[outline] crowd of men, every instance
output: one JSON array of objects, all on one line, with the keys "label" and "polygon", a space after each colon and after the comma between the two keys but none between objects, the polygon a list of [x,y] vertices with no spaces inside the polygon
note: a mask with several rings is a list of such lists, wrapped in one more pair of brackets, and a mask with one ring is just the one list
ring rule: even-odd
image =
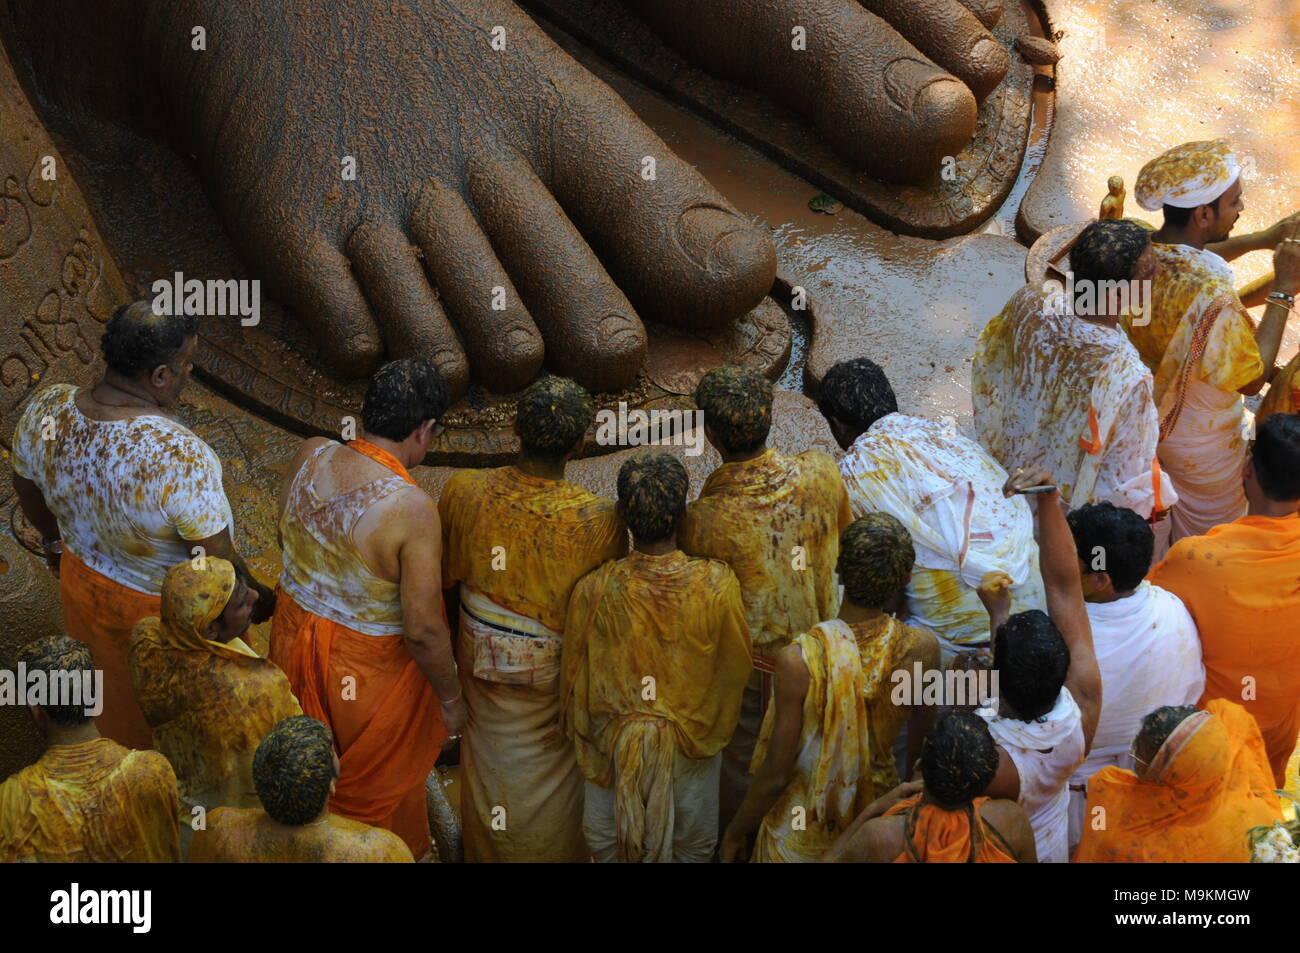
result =
[{"label": "crowd of men", "polygon": [[[219,458],[170,414],[188,380],[198,321],[139,303],[118,309],[102,337],[106,372],[93,388],[56,384],[35,394],[16,428],[12,456],[14,487],[60,581],[66,634],[27,644],[19,659],[30,673],[104,673],[102,715],[55,697],[31,710],[49,745],[42,759],[0,784],[0,861],[423,861],[454,846],[432,841],[425,790],[436,762],[459,744],[460,815],[466,861],[1039,862],[1248,861],[1250,830],[1275,823],[1300,727],[1300,438],[1292,367],[1273,369],[1300,282],[1300,217],[1239,239],[1228,235],[1242,207],[1239,168],[1226,142],[1181,145],[1146,165],[1134,192],[1164,226],[1110,218],[1084,227],[1070,249],[1071,291],[1028,284],[981,333],[972,374],[977,441],[946,425],[902,413],[884,371],[866,356],[834,365],[819,384],[816,401],[844,455],[770,447],[773,386],[755,371],[727,364],[705,373],[693,396],[720,461],[693,501],[681,460],[653,447],[624,460],[611,501],[564,479],[594,420],[593,398],[572,380],[548,375],[519,396],[515,426],[521,449],[513,466],[456,472],[435,502],[410,476],[435,438],[449,399],[445,382],[425,358],[396,359],[370,378],[355,440],[306,439],[288,465],[278,505],[282,574],[274,591],[256,582],[236,549]],[[1272,247],[1276,271],[1258,327],[1234,290],[1226,258]],[[1101,283],[1146,283],[1144,313],[1084,292]],[[244,642],[250,624],[270,619],[268,658]],[[1242,398],[1272,386],[1252,433]]]}]

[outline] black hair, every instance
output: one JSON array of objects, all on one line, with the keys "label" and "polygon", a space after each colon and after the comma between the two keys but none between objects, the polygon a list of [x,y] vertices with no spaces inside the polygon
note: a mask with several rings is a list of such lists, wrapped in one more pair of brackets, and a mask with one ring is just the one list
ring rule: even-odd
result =
[{"label": "black hair", "polygon": [[[81,693],[81,702],[77,704],[46,704],[39,706],[55,724],[68,727],[83,725],[91,720],[85,709],[91,707],[90,700],[85,694],[86,688],[93,684],[94,662],[90,647],[85,643],[64,635],[57,635],[38,639],[23,646],[18,653],[18,660],[28,672],[39,671],[45,674],[46,688],[46,701],[51,701],[64,690]],[[71,684],[74,680],[79,684],[75,689]]]},{"label": "black hair", "polygon": [[188,342],[198,331],[198,316],[184,313],[162,315],[155,313],[149,301],[138,301],[116,308],[106,326],[100,341],[100,348],[109,369],[131,380],[138,380],[149,375],[161,365],[172,366]]},{"label": "black hair", "polygon": [[636,540],[649,543],[666,539],[674,532],[685,510],[689,481],[684,467],[677,458],[663,451],[652,451],[639,453],[625,461],[620,468],[617,483],[618,497],[624,519]]},{"label": "black hair", "polygon": [[878,420],[898,410],[896,396],[883,370],[870,359],[863,357],[837,363],[823,376],[816,398],[819,409],[826,418],[835,418],[859,432],[865,432]]},{"label": "black hair", "polygon": [[1269,500],[1286,503],[1300,499],[1300,414],[1273,414],[1257,427],[1255,440],[1251,452],[1255,476],[1263,493]]},{"label": "black hair", "polygon": [[284,718],[276,724],[257,747],[253,760],[253,779],[256,792],[265,812],[279,823],[295,826],[305,824],[317,818],[328,800],[330,784],[335,778],[332,734],[324,723],[305,715]]},{"label": "black hair", "polygon": [[1153,711],[1144,717],[1137,736],[1135,747],[1139,754],[1145,755],[1144,760],[1149,762],[1161,748],[1176,728],[1187,718],[1195,714],[1198,710],[1195,706],[1186,705],[1182,706],[1164,706]]},{"label": "black hair", "polygon": [[369,380],[363,403],[362,418],[367,433],[395,441],[405,440],[424,422],[441,417],[447,408],[449,400],[447,384],[434,364],[426,357],[407,357],[384,364]]},{"label": "black hair", "polygon": [[703,411],[705,423],[728,452],[743,453],[758,449],[766,443],[772,421],[773,388],[771,382],[753,369],[739,365],[723,365],[707,372],[696,387],[694,398],[696,405]]},{"label": "black hair", "polygon": [[1069,668],[1070,658],[1068,648],[1058,629],[1047,614],[1035,609],[1014,614],[998,627],[994,647],[994,669],[999,674],[999,691],[1019,718],[1027,721],[1046,715],[1055,705]]},{"label": "black hair", "polygon": [[996,775],[999,761],[998,749],[985,720],[970,710],[946,709],[939,713],[923,747],[921,761],[922,776],[927,793],[943,807],[954,808],[967,803],[987,790]]},{"label": "black hair", "polygon": [[890,514],[876,511],[852,521],[841,534],[837,570],[848,597],[858,604],[873,608],[884,608],[909,582],[915,560],[915,551],[912,538],[906,527]]},{"label": "black hair", "polygon": [[[1066,516],[1075,541],[1077,554],[1089,571],[1107,573],[1116,592],[1127,592],[1137,588],[1149,571],[1154,551],[1154,534],[1147,521],[1131,509],[1115,507],[1111,502],[1088,503]],[[1096,564],[1099,556],[1103,564]]]},{"label": "black hair", "polygon": [[1136,222],[1128,219],[1096,221],[1083,229],[1069,251],[1070,265],[1076,285],[1082,282],[1129,281],[1139,259],[1151,243],[1151,232]]},{"label": "black hair", "polygon": [[520,396],[517,403],[516,426],[523,453],[528,457],[549,461],[560,460],[574,448],[592,422],[594,412],[591,396],[585,389],[570,379],[558,376],[547,376],[532,383]]},{"label": "black hair", "polygon": [[[1165,222],[1177,229],[1184,229],[1188,224],[1195,208],[1184,208],[1165,204],[1162,208]],[[1204,203],[1211,207],[1217,217],[1220,210],[1219,206],[1222,196],[1218,196],[1211,203]]]}]

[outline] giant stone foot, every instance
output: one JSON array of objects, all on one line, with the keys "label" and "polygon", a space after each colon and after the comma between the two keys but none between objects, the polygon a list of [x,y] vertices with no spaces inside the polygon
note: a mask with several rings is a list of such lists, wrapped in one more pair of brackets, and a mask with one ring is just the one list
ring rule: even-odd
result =
[{"label": "giant stone foot", "polygon": [[[875,177],[893,182],[920,183],[932,175],[946,157],[958,155],[975,133],[978,103],[1000,83],[1010,66],[1009,54],[987,28],[1001,16],[1001,3],[994,0],[644,0],[620,0],[653,27],[672,46],[705,71],[765,92],[808,117],[840,154]],[[802,42],[791,40],[794,29],[803,29]]]},{"label": "giant stone foot", "polygon": [[[313,0],[231,3],[220,0],[139,0],[87,5],[60,0],[8,0],[0,25],[39,79],[47,96],[158,130],[196,162],[210,197],[248,263],[315,333],[331,369],[350,378],[365,375],[383,358],[421,352],[436,361],[459,395],[472,375],[494,391],[523,387],[545,364],[597,391],[618,389],[637,375],[646,350],[640,315],[684,327],[716,327],[754,308],[773,284],[776,257],[770,239],[677,157],[604,85],[557,48],[526,15],[506,0],[402,0],[325,4]],[[94,76],[95,90],[76,89],[77,74]]]}]

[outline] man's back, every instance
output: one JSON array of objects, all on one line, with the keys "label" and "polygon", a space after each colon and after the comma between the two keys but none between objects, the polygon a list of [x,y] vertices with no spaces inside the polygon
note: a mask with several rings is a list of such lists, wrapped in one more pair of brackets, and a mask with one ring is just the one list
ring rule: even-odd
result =
[{"label": "man's back", "polygon": [[1150,374],[1121,330],[1089,321],[1075,315],[1065,295],[1049,297],[1037,286],[1027,284],[981,334],[972,369],[972,399],[980,441],[1006,469],[1029,461],[1052,472],[1068,505],[1075,507],[1104,499],[1149,517],[1159,491],[1163,508],[1174,502],[1170,485],[1152,483],[1159,431]]},{"label": "man's back", "polygon": [[562,630],[569,596],[577,581],[601,563],[626,553],[626,533],[612,502],[564,480],[546,480],[526,474],[514,466],[488,470],[461,470],[447,483],[439,502],[444,538],[444,589],[462,582],[501,606],[529,617],[554,630]]},{"label": "man's back", "polygon": [[1300,514],[1281,517],[1248,516],[1210,530],[1206,535],[1179,540],[1148,578],[1180,597],[1195,620],[1200,634],[1206,678],[1203,702],[1220,697],[1243,705],[1258,721],[1279,786],[1283,786],[1285,767],[1300,730],[1300,641],[1296,637],[1296,620],[1300,612]]},{"label": "man's back", "polygon": [[412,863],[413,859],[410,851],[400,837],[390,832],[330,813],[315,821],[297,826],[279,824],[258,807],[246,809],[223,807],[208,813],[206,829],[195,833],[188,860],[192,863],[250,862],[255,863]]},{"label": "man's back", "polygon": [[67,550],[93,570],[135,591],[159,594],[164,574],[173,564],[192,556],[190,542],[210,537],[231,525],[231,512],[222,485],[220,462],[213,451],[187,428],[159,411],[119,420],[96,421],[79,410],[73,385],[55,385],[35,395],[16,428],[13,455],[15,473],[36,483],[58,520]]},{"label": "man's back", "polygon": [[155,751],[132,751],[105,737],[76,744],[51,746],[36,764],[29,766],[0,784],[0,862],[175,862],[179,860],[179,805],[175,776],[165,757]]},{"label": "man's back", "polygon": [[1023,497],[1006,498],[1001,491],[1007,473],[982,447],[943,424],[894,412],[879,420],[851,446],[839,464],[855,517],[880,510],[894,516],[909,530],[916,552],[916,563],[907,591],[910,620],[956,643],[989,641],[988,617],[975,590],[987,572],[1002,571],[1012,578],[1013,611],[1044,607],[1032,515]]},{"label": "man's back", "polygon": [[816,449],[789,456],[770,448],[750,460],[723,464],[709,476],[697,500],[689,504],[678,532],[683,552],[725,561],[740,581],[748,624],[755,649],[772,653],[821,620],[833,617],[837,608],[835,574],[839,533],[851,520],[848,499],[836,465],[828,455]]}]

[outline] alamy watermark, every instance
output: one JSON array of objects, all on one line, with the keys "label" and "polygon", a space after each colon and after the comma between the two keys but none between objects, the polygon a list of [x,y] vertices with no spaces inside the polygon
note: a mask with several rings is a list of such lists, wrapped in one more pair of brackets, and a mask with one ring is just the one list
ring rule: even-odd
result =
[{"label": "alamy watermark", "polygon": [[659,408],[629,410],[626,401],[620,401],[617,409],[600,409],[596,415],[596,442],[603,446],[625,446],[664,445],[686,447],[686,456],[700,456],[703,452],[705,440],[703,411]]},{"label": "alamy watermark", "polygon": [[249,328],[260,324],[260,280],[212,279],[207,280],[185,279],[183,272],[175,272],[173,278],[155,280],[151,287],[153,292],[152,309],[156,315],[170,315],[182,313],[200,316],[239,316],[241,325]]},{"label": "alamy watermark", "polygon": [[991,669],[945,670],[925,668],[918,660],[911,669],[897,669],[891,673],[891,703],[897,706],[912,706],[917,705],[955,707],[996,707],[999,694],[998,671]]},{"label": "alamy watermark", "polygon": [[1072,271],[1065,271],[1066,281],[1064,285],[1056,279],[1047,279],[1042,286],[1049,298],[1063,297],[1076,315],[1084,317],[1112,317],[1131,316],[1131,326],[1143,327],[1151,323],[1153,282],[1149,279],[1109,280],[1082,280],[1076,282]]},{"label": "alamy watermark", "polygon": [[82,670],[76,671],[60,670],[50,673],[42,669],[28,670],[24,662],[19,662],[15,670],[0,669],[0,705],[51,707],[81,707],[87,717],[97,717],[103,710],[103,671],[97,669],[90,671]]}]

